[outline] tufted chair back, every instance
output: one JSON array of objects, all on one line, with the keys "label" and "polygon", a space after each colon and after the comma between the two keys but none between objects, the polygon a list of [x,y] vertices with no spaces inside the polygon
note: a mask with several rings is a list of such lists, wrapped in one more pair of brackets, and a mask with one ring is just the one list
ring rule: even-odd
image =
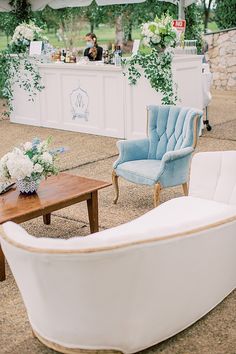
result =
[{"label": "tufted chair back", "polygon": [[[188,107],[168,106],[156,106],[152,105],[147,107],[148,111],[148,133],[150,142],[149,147],[148,159],[154,159],[161,160],[164,154],[168,151],[178,150],[182,148],[194,146],[195,142],[196,130],[197,128],[199,132],[200,123],[200,119],[198,119],[198,127],[196,120],[196,114],[202,117],[202,112]],[[196,123],[196,128],[194,126]]]},{"label": "tufted chair back", "polygon": [[196,154],[193,158],[191,167],[189,191],[189,195],[195,197],[212,200],[223,203],[236,206],[236,151],[220,151],[216,152],[205,152]]}]

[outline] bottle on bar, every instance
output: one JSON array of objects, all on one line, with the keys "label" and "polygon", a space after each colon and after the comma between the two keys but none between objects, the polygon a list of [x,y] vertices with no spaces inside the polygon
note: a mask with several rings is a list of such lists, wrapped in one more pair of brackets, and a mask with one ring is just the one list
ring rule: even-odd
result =
[{"label": "bottle on bar", "polygon": [[114,63],[116,66],[120,66],[121,64],[121,60],[122,54],[121,47],[118,45],[116,45],[114,53]]},{"label": "bottle on bar", "polygon": [[66,63],[70,63],[70,52],[68,48],[66,51],[65,61]]},{"label": "bottle on bar", "polygon": [[112,46],[110,54],[110,64],[115,64],[114,58],[115,48],[115,44],[112,44]]},{"label": "bottle on bar", "polygon": [[61,52],[60,60],[61,62],[65,62],[65,58],[66,54],[64,49],[62,49]]}]

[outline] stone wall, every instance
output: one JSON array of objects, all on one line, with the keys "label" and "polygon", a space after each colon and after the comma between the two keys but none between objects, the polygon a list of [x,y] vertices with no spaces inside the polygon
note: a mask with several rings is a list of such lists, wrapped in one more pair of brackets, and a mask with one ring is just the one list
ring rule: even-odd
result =
[{"label": "stone wall", "polygon": [[234,29],[230,29],[212,33],[205,34],[205,39],[208,44],[208,52],[207,54],[213,76],[213,88],[223,90],[236,90],[236,28],[232,28]]}]

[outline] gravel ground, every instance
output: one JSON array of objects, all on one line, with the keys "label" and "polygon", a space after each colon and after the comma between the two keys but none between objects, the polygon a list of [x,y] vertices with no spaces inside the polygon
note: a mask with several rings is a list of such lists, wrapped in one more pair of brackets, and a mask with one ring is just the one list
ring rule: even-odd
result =
[{"label": "gravel ground", "polygon": [[[60,169],[75,174],[110,181],[112,165],[117,155],[116,143],[117,139],[36,127],[13,124],[4,118],[0,122],[0,157],[13,147],[35,136],[43,138],[49,135],[53,136],[55,146],[66,146],[71,150],[60,158]],[[218,306],[196,323],[177,335],[143,352],[147,354],[153,353],[172,354],[236,354],[236,292],[234,291]],[[30,327],[23,303],[11,272],[7,265],[7,280],[0,285],[0,354],[6,353],[11,354],[34,354],[43,353],[47,354],[56,352],[47,348],[32,336]],[[152,188],[133,184],[120,180],[121,195],[117,205],[111,204],[114,195],[112,187],[107,188],[99,192],[99,223],[101,229],[112,227],[133,219],[141,215],[152,208]],[[213,130],[209,132],[205,130],[199,140],[196,151],[236,150],[236,98],[234,92],[213,92],[213,98],[209,108],[209,119]],[[77,235],[86,236],[89,232],[89,228],[86,208],[84,202],[53,213],[51,226],[44,226],[40,217],[22,224],[30,233],[39,236],[59,237],[66,238]],[[161,202],[183,195],[180,187],[164,189],[161,195]]]}]

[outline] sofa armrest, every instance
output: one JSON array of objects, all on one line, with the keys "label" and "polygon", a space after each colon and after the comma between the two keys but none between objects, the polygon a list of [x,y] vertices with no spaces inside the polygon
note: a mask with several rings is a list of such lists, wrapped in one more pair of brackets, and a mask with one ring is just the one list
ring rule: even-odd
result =
[{"label": "sofa armrest", "polygon": [[118,159],[114,162],[113,167],[115,170],[119,164],[129,161],[146,159],[148,158],[149,144],[149,140],[150,139],[146,138],[145,139],[131,140],[121,140],[117,142],[117,146],[119,151],[119,155]]}]

